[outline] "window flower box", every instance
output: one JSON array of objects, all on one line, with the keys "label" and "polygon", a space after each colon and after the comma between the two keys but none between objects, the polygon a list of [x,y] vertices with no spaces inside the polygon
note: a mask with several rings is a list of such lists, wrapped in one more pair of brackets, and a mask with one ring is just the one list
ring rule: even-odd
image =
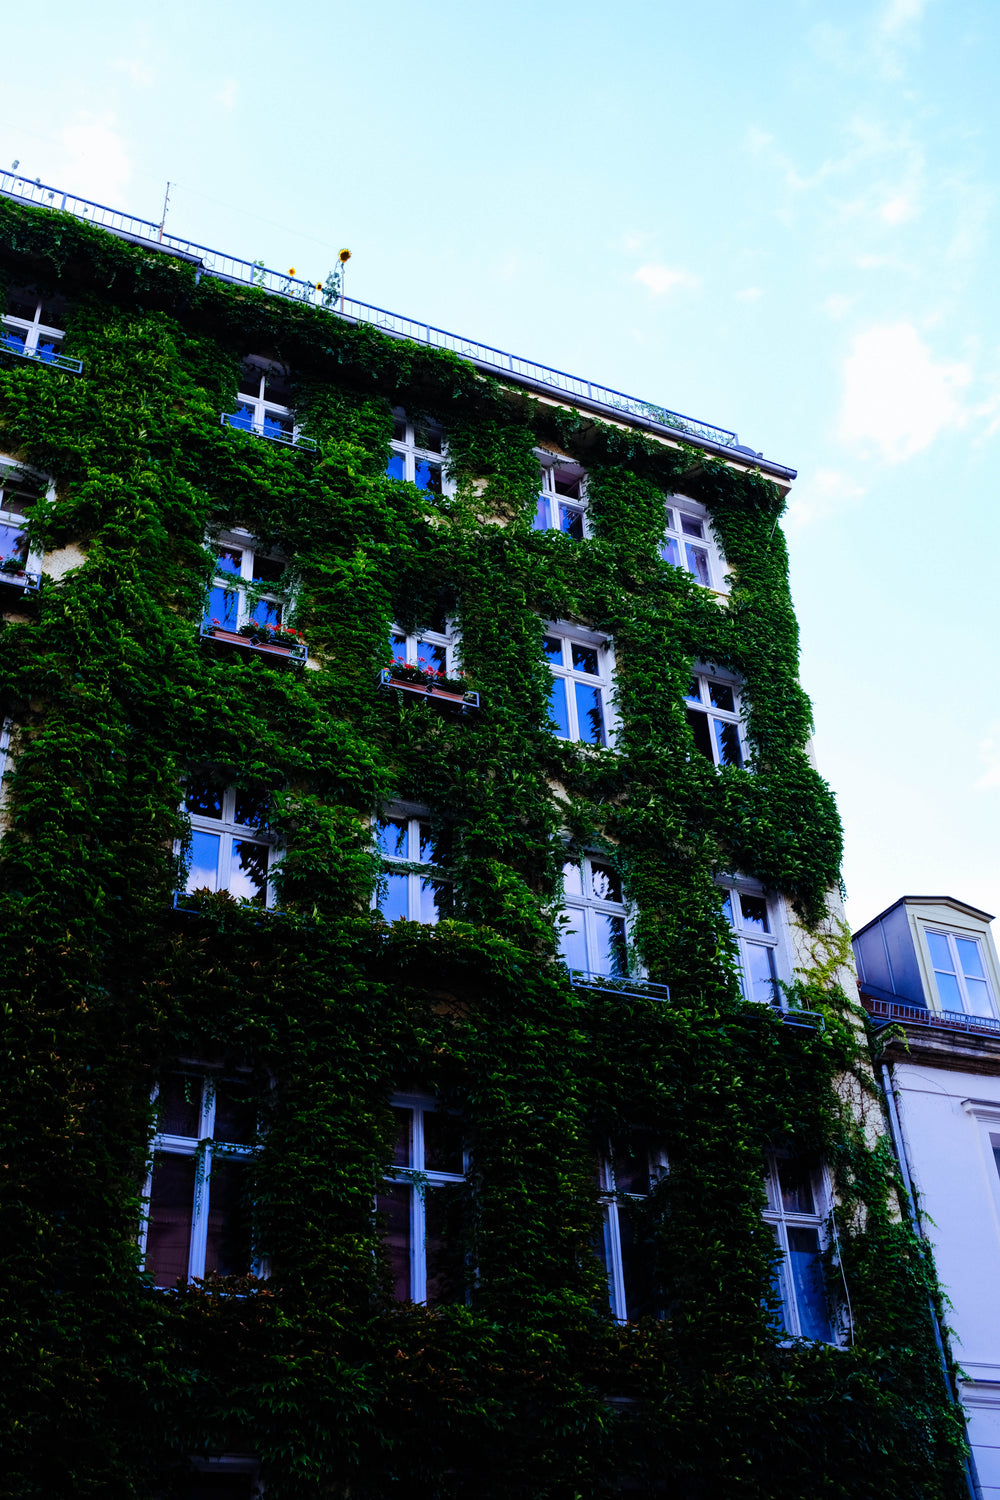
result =
[{"label": "window flower box", "polygon": [[381,688],[394,689],[423,697],[442,704],[452,704],[464,710],[479,708],[479,693],[465,689],[464,676],[451,676],[413,664],[396,662],[380,671],[378,681]]},{"label": "window flower box", "polygon": [[25,570],[20,559],[15,557],[7,559],[0,564],[0,585],[7,585],[18,589],[23,592],[36,591],[40,588],[40,574]]},{"label": "window flower box", "polygon": [[288,660],[297,665],[304,663],[308,657],[308,650],[299,632],[293,629],[279,626],[273,627],[255,622],[250,622],[235,630],[225,628],[215,619],[202,623],[200,635],[204,638]]}]

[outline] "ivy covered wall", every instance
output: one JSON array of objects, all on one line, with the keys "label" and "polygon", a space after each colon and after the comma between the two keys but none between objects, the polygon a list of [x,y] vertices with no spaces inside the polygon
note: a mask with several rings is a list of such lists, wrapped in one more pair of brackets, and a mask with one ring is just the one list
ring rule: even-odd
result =
[{"label": "ivy covered wall", "polygon": [[[0,268],[7,281],[68,297],[66,353],[84,361],[81,376],[0,353],[0,451],[56,483],[29,516],[33,546],[72,565],[24,600],[12,592],[2,626],[2,707],[13,728],[0,859],[3,993],[3,1492],[18,1497],[183,1495],[190,1455],[257,1453],[269,1498],[705,1496],[961,1496],[961,1429],[945,1396],[926,1307],[933,1277],[896,1211],[895,1183],[852,1019],[832,963],[801,978],[794,998],[824,1014],[825,1030],[786,1026],[769,1008],[743,1004],[715,874],[738,870],[790,900],[807,930],[821,924],[839,871],[840,829],[830,793],[811,766],[777,490],[764,476],[502,387],[463,362],[254,289],[232,286],[57,214],[0,201]],[[270,1277],[153,1290],[135,1244],[157,1078],[190,1062],[250,1070],[261,1116],[253,1192],[256,1240]],[[459,1215],[469,1295],[438,1309],[394,1303],[372,1201],[391,1152],[390,1097],[401,1088],[434,1095],[463,1116],[472,1164]],[[765,1148],[784,1145],[825,1158],[838,1184],[841,1262],[854,1322],[842,1348],[787,1339],[776,1325],[772,1235],[761,1219]],[[183,777],[268,790],[284,847],[273,914],[216,895],[175,910]],[[575,989],[554,959],[565,834],[618,866],[628,891],[637,956],[670,1000]],[[199,639],[213,532],[239,525],[290,560],[284,580],[312,657],[305,671]],[[670,1163],[639,1215],[662,1316],[623,1326],[611,1319],[592,1247],[600,1213],[593,1163],[602,1141],[642,1130]],[[613,751],[551,736],[543,620],[577,620],[615,640],[619,728]],[[399,798],[428,808],[453,914],[432,928],[373,915],[372,813]],[[455,715],[377,687],[392,621],[417,629],[443,608],[456,618],[479,712]],[[682,697],[697,659],[738,673],[754,770],[712,766],[693,750]],[[279,359],[293,371],[297,417],[319,448],[311,454],[222,426],[245,355]],[[734,578],[728,607],[660,558],[664,497],[677,491],[707,505]],[[443,423],[455,493],[438,497],[385,475],[393,406]],[[533,529],[539,445],[573,456],[588,474],[588,540]]]}]

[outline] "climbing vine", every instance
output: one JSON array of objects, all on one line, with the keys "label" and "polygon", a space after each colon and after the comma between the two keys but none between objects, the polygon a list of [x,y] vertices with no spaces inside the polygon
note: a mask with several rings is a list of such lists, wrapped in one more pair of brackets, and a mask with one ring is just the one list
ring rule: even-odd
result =
[{"label": "climbing vine", "polygon": [[[513,391],[458,359],[196,271],[190,263],[6,199],[0,202],[2,276],[69,298],[66,352],[84,363],[81,376],[0,354],[0,451],[55,481],[27,518],[33,546],[69,563],[7,609],[2,626],[2,703],[12,728],[0,862],[3,1004],[5,1493],[25,1499],[185,1494],[191,1455],[255,1452],[272,1497],[533,1497],[961,1495],[961,1429],[944,1396],[926,1309],[930,1271],[897,1211],[895,1178],[878,1130],[857,1021],[822,952],[791,998],[825,1018],[825,1029],[794,1027],[741,999],[717,875],[737,870],[789,898],[806,927],[820,932],[841,852],[833,798],[807,758],[810,710],[800,686],[778,491],[764,475]],[[261,1106],[253,1192],[257,1244],[271,1275],[152,1289],[136,1245],[157,1078],[192,1061],[250,1078]],[[392,1302],[372,1199],[390,1155],[392,1092],[416,1088],[462,1113],[473,1165],[458,1212],[468,1296],[434,1309]],[[787,1144],[828,1161],[839,1188],[839,1252],[829,1278],[848,1287],[854,1320],[841,1348],[788,1339],[776,1325],[773,1240],[761,1217],[765,1149]],[[174,909],[188,821],[177,809],[185,776],[266,791],[284,850],[271,914],[215,894]],[[636,956],[670,998],[575,989],[555,960],[563,840],[616,864],[631,900]],[[213,562],[205,539],[238,525],[289,560],[283,582],[312,659],[304,672],[198,638]],[[592,1246],[601,1216],[593,1162],[611,1135],[653,1139],[670,1165],[636,1215],[660,1314],[623,1326],[611,1320]],[[557,740],[550,734],[543,621],[574,619],[615,640],[619,730],[613,751]],[[372,812],[399,798],[427,808],[451,906],[437,927],[385,922],[373,909]],[[419,629],[444,608],[461,623],[463,669],[482,707],[454,715],[376,687],[392,623]],[[682,700],[693,662],[710,662],[739,676],[753,769],[712,766],[694,751]],[[294,374],[297,418],[319,447],[308,453],[223,426],[245,355],[281,360]],[[664,496],[678,491],[706,505],[733,575],[727,604],[660,559]],[[441,497],[385,476],[394,406],[444,423],[451,483]],[[570,455],[587,470],[589,539],[533,529],[539,445]]]}]

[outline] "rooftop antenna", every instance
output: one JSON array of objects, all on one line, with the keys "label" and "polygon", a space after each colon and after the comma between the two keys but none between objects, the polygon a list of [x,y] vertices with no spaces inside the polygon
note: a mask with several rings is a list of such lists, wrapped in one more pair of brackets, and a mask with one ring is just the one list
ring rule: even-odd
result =
[{"label": "rooftop antenna", "polygon": [[158,242],[162,243],[171,187],[171,183],[168,179],[166,186],[161,222],[159,226]]}]

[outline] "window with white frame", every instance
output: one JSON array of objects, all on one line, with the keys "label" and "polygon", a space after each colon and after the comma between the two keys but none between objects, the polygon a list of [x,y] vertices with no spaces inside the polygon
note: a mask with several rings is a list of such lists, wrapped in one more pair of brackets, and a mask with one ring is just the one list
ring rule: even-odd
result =
[{"label": "window with white frame", "polygon": [[437,495],[447,493],[444,464],[445,448],[443,430],[438,424],[428,420],[410,421],[402,408],[393,411],[393,435],[386,472],[389,478],[411,482],[421,489]]},{"label": "window with white frame", "polygon": [[171,1287],[184,1280],[209,1275],[243,1276],[260,1272],[254,1261],[247,1191],[247,1168],[256,1132],[256,1114],[249,1086],[240,1080],[180,1072],[168,1074],[160,1083],[155,1100],[157,1125],[145,1195],[148,1207],[140,1238],[145,1268],[157,1287]]},{"label": "window with white frame", "polygon": [[27,512],[50,488],[46,480],[23,469],[13,461],[0,456],[0,581],[18,583],[41,572],[41,555],[31,551],[24,525]]},{"label": "window with white frame", "polygon": [[577,463],[540,451],[540,488],[533,525],[534,530],[556,529],[576,540],[583,540],[586,535],[586,495],[584,471]]},{"label": "window with white frame", "polygon": [[626,914],[621,877],[608,860],[585,853],[578,856],[567,857],[563,866],[563,922],[560,928],[560,954],[568,968],[610,977],[626,977],[628,973]]},{"label": "window with white frame", "polygon": [[724,887],[724,913],[732,929],[738,951],[741,984],[745,1000],[758,1003],[780,1005],[780,995],[778,984],[779,913],[776,902],[769,901],[761,888],[742,883]]},{"label": "window with white frame", "polygon": [[230,426],[290,444],[295,441],[295,426],[291,405],[292,395],[287,367],[276,362],[254,356],[243,361],[239,377],[236,412],[225,416],[225,420]]},{"label": "window with white frame", "polygon": [[660,1311],[655,1282],[654,1246],[644,1209],[652,1190],[667,1170],[666,1158],[644,1133],[636,1131],[610,1140],[608,1152],[599,1158],[598,1173],[603,1215],[601,1238],[597,1248],[608,1279],[608,1294],[611,1311],[618,1321],[634,1321],[644,1316],[658,1316]]},{"label": "window with white frame", "polygon": [[268,831],[270,796],[264,787],[221,787],[206,777],[191,777],[186,785],[184,805],[191,822],[191,858],[185,886],[185,891],[226,891],[236,899],[261,907],[272,906],[273,890],[270,878],[276,858],[276,841]]},{"label": "window with white frame", "polygon": [[804,1157],[773,1151],[766,1158],[766,1207],[762,1215],[772,1229],[781,1258],[777,1265],[776,1288],[780,1300],[782,1325],[789,1334],[828,1343],[836,1342],[822,1262],[831,1195],[823,1166]]},{"label": "window with white frame", "polygon": [[14,353],[29,355],[43,362],[50,361],[61,353],[66,309],[66,300],[59,296],[43,298],[32,288],[17,287],[11,290],[7,299],[7,310],[2,319],[1,346]]},{"label": "window with white frame", "polygon": [[421,629],[408,632],[394,623],[391,628],[390,645],[393,661],[420,666],[424,671],[450,675],[458,669],[456,637],[450,622],[442,609],[438,610],[428,625]]},{"label": "window with white frame", "polygon": [[672,566],[685,569],[700,585],[717,590],[723,590],[726,571],[725,560],[719,551],[704,505],[675,495],[665,511],[665,530],[661,548],[661,557]]},{"label": "window with white frame", "polygon": [[996,1018],[997,1010],[992,988],[986,972],[981,944],[978,938],[925,926],[924,930],[932,965],[941,1008],[947,1011]]},{"label": "window with white frame", "polygon": [[392,1107],[395,1129],[392,1159],[376,1197],[376,1208],[381,1215],[394,1299],[432,1305],[463,1300],[465,1273],[460,1217],[464,1183],[469,1164],[460,1116],[441,1109],[432,1098],[406,1095],[395,1098]]},{"label": "window with white frame", "polygon": [[558,622],[547,627],[543,642],[543,649],[553,675],[550,694],[549,709],[556,737],[606,747],[609,742],[609,707],[613,668],[613,653],[610,641],[593,633]]},{"label": "window with white frame", "polygon": [[698,751],[714,765],[742,767],[745,761],[741,737],[739,692],[735,680],[698,670],[692,673],[685,697],[687,719]]},{"label": "window with white frame", "polygon": [[210,544],[215,560],[215,575],[206,606],[205,621],[234,632],[250,622],[276,628],[282,625],[285,605],[277,588],[285,571],[285,561],[257,546],[249,532],[239,529],[221,535]]},{"label": "window with white frame", "polygon": [[441,881],[437,868],[435,844],[428,815],[405,808],[391,808],[372,822],[376,846],[383,859],[383,872],[376,895],[376,907],[389,923],[403,918],[433,926],[439,919],[448,882]]}]

